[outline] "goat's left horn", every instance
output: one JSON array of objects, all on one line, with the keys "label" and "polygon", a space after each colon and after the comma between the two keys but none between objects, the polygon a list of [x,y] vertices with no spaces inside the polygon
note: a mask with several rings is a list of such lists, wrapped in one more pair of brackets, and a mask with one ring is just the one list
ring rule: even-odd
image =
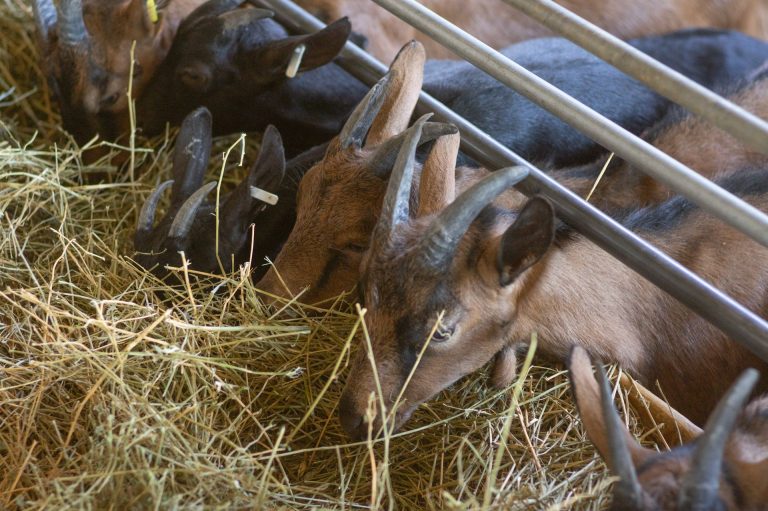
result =
[{"label": "goat's left horn", "polygon": [[495,171],[460,195],[456,200],[443,210],[433,222],[424,238],[422,251],[425,264],[441,270],[450,260],[460,240],[479,213],[492,201],[503,192],[526,178],[529,172],[526,167],[516,166]]},{"label": "goat's left horn", "polygon": [[38,30],[43,41],[47,44],[49,40],[51,30],[56,26],[58,15],[52,0],[35,0],[33,3],[33,11]]},{"label": "goat's left horn", "polygon": [[610,385],[602,364],[598,362],[596,366],[596,377],[600,390],[601,406],[607,435],[611,469],[619,479],[614,485],[614,502],[619,502],[628,511],[643,511],[643,491],[640,485],[630,452],[625,440],[624,426],[614,406]]},{"label": "goat's left horn", "polygon": [[175,239],[183,239],[187,237],[194,223],[198,210],[207,196],[218,184],[215,180],[204,185],[188,198],[183,204],[176,215],[169,230],[168,237]]},{"label": "goat's left horn", "polygon": [[[407,137],[409,132],[405,131],[395,137],[391,138],[379,146],[369,160],[370,162],[367,168],[375,175],[379,177],[386,178],[392,170],[394,163],[406,137]],[[426,122],[423,127],[418,145],[422,145],[445,135],[450,135],[458,133],[458,128],[451,124],[430,122]]]},{"label": "goat's left horn", "polygon": [[396,225],[408,221],[410,215],[409,206],[415,162],[415,153],[422,135],[423,127],[432,114],[427,114],[418,119],[414,125],[405,132],[406,134],[394,164],[384,200],[381,213],[377,227],[377,236],[387,236]]},{"label": "goat's left horn", "polygon": [[369,91],[355,108],[348,119],[339,135],[339,149],[345,149],[351,147],[361,147],[364,140],[374,120],[378,114],[385,101],[389,87],[390,81],[390,74],[388,73],[381,78]]},{"label": "goat's left horn", "polygon": [[61,5],[60,37],[63,42],[70,46],[79,46],[86,43],[89,39],[89,35],[83,17],[82,0],[62,0]]},{"label": "goat's left horn", "polygon": [[692,459],[691,468],[683,480],[678,499],[677,510],[710,510],[718,494],[722,461],[727,442],[739,416],[751,392],[759,377],[759,373],[754,369],[748,369],[742,373],[738,380],[721,400],[707,422],[703,433],[697,441],[697,446]]},{"label": "goat's left horn", "polygon": [[153,228],[156,212],[159,201],[163,194],[175,182],[172,180],[168,180],[159,185],[150,195],[142,207],[137,224],[137,235],[146,235],[150,234]]}]

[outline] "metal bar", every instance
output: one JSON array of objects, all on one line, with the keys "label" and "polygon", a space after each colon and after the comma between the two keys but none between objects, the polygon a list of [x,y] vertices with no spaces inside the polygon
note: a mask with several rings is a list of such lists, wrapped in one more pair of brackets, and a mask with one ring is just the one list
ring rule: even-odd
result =
[{"label": "metal bar", "polygon": [[[436,119],[455,124],[461,131],[461,147],[466,154],[488,168],[496,168],[523,163],[531,169],[531,174],[518,188],[528,195],[539,194],[548,198],[557,207],[558,215],[598,245],[648,280],[687,306],[736,341],[741,343],[762,359],[768,361],[768,323],[690,271],[566,189],[516,154],[427,94],[422,91],[418,107],[420,113],[434,112]],[[339,63],[351,74],[371,86],[388,71],[385,66],[353,44],[347,43]],[[321,29],[324,24],[289,0],[258,0],[261,4],[275,11],[278,20],[294,31],[307,33]]]},{"label": "metal bar", "polygon": [[594,111],[423,6],[414,0],[372,0],[388,11],[425,33],[447,48],[485,72],[555,115],[659,181],[768,248],[768,215],[724,190],[673,158]]},{"label": "metal bar", "polygon": [[567,38],[655,91],[703,118],[764,154],[768,154],[768,123],[676,71],[668,67],[597,26],[569,11],[551,0],[502,0],[561,36]]}]

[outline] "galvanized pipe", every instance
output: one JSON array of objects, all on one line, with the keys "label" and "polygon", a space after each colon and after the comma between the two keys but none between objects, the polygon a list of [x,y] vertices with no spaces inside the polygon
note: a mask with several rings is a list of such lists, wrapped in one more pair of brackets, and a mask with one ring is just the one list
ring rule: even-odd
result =
[{"label": "galvanized pipe", "polygon": [[[603,213],[590,205],[488,135],[427,94],[422,91],[418,108],[419,115],[433,111],[437,120],[454,123],[461,131],[461,147],[465,153],[487,168],[498,168],[522,163],[531,169],[530,176],[517,188],[527,195],[539,194],[548,198],[557,207],[558,215],[602,248],[721,330],[734,340],[741,343],[762,359],[768,361],[768,323],[758,316],[625,228]],[[352,43],[347,43],[339,63],[351,74],[371,86],[388,70],[385,66]],[[289,0],[257,0],[260,4],[275,11],[279,21],[293,31],[305,33],[321,29],[324,24]]]},{"label": "galvanized pipe", "polygon": [[613,35],[564,8],[552,0],[502,0],[558,34],[570,40],[662,95],[698,115],[764,154],[768,154],[768,123],[676,71],[657,61]]},{"label": "galvanized pipe", "polygon": [[390,12],[431,37],[441,44],[488,74],[550,112],[626,160],[634,164],[641,170],[755,240],[768,248],[768,215],[724,190],[673,158],[594,111],[423,6],[414,0],[372,0]]}]

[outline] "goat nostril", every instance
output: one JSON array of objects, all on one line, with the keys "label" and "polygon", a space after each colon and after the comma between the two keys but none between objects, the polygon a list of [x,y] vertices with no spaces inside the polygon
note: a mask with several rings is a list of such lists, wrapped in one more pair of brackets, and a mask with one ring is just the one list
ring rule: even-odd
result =
[{"label": "goat nostril", "polygon": [[114,105],[118,100],[119,96],[119,93],[115,92],[109,96],[103,99],[102,98],[101,105],[103,107],[110,107]]},{"label": "goat nostril", "polygon": [[364,440],[367,436],[367,429],[364,423],[363,414],[358,413],[355,407],[354,401],[348,397],[346,393],[344,393],[339,404],[339,419],[342,427],[349,437],[355,440]]}]

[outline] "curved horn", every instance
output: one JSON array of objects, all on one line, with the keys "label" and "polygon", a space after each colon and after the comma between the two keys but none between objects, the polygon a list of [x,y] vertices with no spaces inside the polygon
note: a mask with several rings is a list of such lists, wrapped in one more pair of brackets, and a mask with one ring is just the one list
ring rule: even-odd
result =
[{"label": "curved horn", "polygon": [[361,147],[364,140],[373,122],[385,101],[389,87],[390,79],[390,75],[386,74],[372,87],[366,95],[354,109],[344,126],[339,135],[338,149],[345,149],[353,146],[357,148]]},{"label": "curved horn", "polygon": [[51,29],[56,26],[58,15],[52,0],[35,0],[33,3],[33,11],[38,30],[43,41],[48,44]]},{"label": "curved horn", "polygon": [[601,405],[608,442],[610,457],[610,469],[620,478],[614,485],[614,505],[619,504],[628,511],[642,511],[643,491],[638,480],[636,470],[632,460],[630,451],[625,441],[626,436],[624,432],[625,427],[615,409],[609,383],[602,365],[599,361],[596,365],[596,378],[600,389]]},{"label": "curved horn", "polygon": [[158,203],[163,194],[174,182],[173,180],[169,180],[160,184],[150,195],[145,202],[139,215],[136,232],[137,235],[148,235],[152,230],[154,223],[155,216]]},{"label": "curved horn", "polygon": [[274,17],[274,13],[270,10],[258,8],[250,8],[248,9],[239,9],[228,12],[221,16],[223,23],[223,32],[237,32],[241,27],[249,26],[253,23],[259,20]]},{"label": "curved horn", "polygon": [[415,161],[415,155],[424,125],[432,114],[427,114],[416,121],[412,127],[408,129],[394,164],[384,200],[380,217],[376,228],[377,236],[383,235],[387,236],[396,225],[409,221],[409,206]]},{"label": "curved horn", "polygon": [[212,126],[212,116],[206,107],[200,107],[185,117],[176,140],[173,161],[173,171],[175,182],[172,194],[172,201],[176,206],[191,196],[202,184],[205,172],[210,159],[211,150]]},{"label": "curved horn", "polygon": [[529,169],[519,166],[496,170],[460,195],[457,199],[442,211],[429,228],[423,242],[423,256],[425,264],[433,268],[442,269],[450,260],[460,240],[479,213],[492,201],[504,191],[518,183],[528,176]]},{"label": "curved horn", "polygon": [[204,19],[213,18],[237,8],[246,2],[246,0],[212,0],[204,2],[192,11],[181,23],[177,32],[177,36],[187,32]]},{"label": "curved horn", "polygon": [[209,193],[217,186],[217,182],[213,181],[203,186],[193,194],[184,203],[179,210],[173,221],[169,230],[168,237],[176,239],[183,239],[187,237],[194,223],[198,210]]},{"label": "curved horn", "polygon": [[[379,146],[369,160],[368,169],[375,175],[382,178],[386,178],[392,170],[394,163],[401,148],[409,132],[406,131],[388,140]],[[421,136],[418,142],[418,146],[427,143],[445,135],[449,135],[458,133],[458,129],[455,125],[443,123],[426,122],[423,126]]]},{"label": "curved horn", "polygon": [[739,416],[760,374],[754,369],[747,369],[721,400],[707,422],[703,433],[697,441],[697,446],[692,459],[691,468],[684,478],[678,499],[678,509],[699,511],[712,509],[712,504],[718,493],[722,461],[727,442]]},{"label": "curved horn", "polygon": [[85,44],[89,39],[89,35],[83,17],[82,0],[62,0],[61,5],[60,37],[63,43],[67,45],[76,47]]}]

